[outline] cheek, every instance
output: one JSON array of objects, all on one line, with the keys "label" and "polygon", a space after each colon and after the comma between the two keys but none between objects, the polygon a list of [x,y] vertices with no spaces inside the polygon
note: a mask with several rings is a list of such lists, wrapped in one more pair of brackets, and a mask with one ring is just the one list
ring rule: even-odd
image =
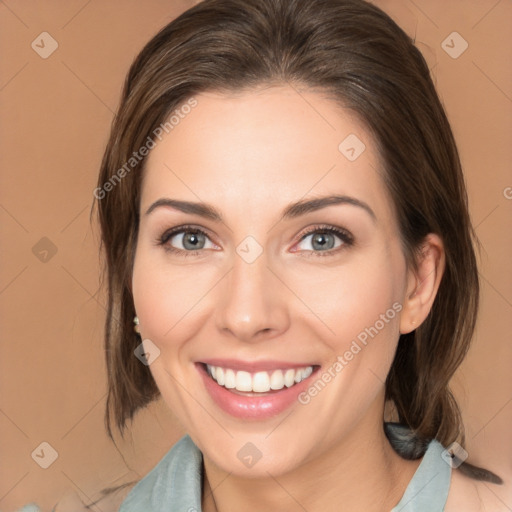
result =
[{"label": "cheek", "polygon": [[360,333],[362,342],[368,330],[375,334],[374,326],[378,331],[380,338],[398,333],[400,303],[402,299],[401,292],[403,285],[405,268],[399,254],[390,247],[383,246],[383,250],[366,251],[363,257],[355,257],[336,267],[317,268],[296,275],[293,286],[303,302],[317,318],[317,323],[325,334],[324,339],[328,340],[333,349],[338,353],[346,348]]},{"label": "cheek", "polygon": [[310,417],[321,416],[323,410],[330,409],[332,421],[326,431],[326,435],[337,436],[336,429],[341,425],[357,421],[368,409],[382,390],[393,359],[399,337],[400,313],[402,309],[401,293],[404,277],[404,264],[400,254],[387,249],[380,251],[367,252],[366,257],[325,273],[323,280],[318,273],[314,283],[305,281],[301,292],[304,299],[321,321],[315,319],[317,338],[321,339],[331,355],[318,378],[300,398],[301,403],[311,408]]},{"label": "cheek", "polygon": [[[344,412],[350,410],[357,416],[357,410],[362,414],[382,388],[392,363],[399,337],[400,315],[403,299],[401,294],[405,275],[405,263],[398,248],[383,243],[380,250],[365,251],[364,257],[351,259],[349,263],[326,271],[323,276],[317,272],[313,283],[310,278],[302,282],[301,297],[318,316],[309,325],[316,325],[316,337],[322,340],[329,353],[325,379],[334,384],[328,384],[329,390],[314,408],[323,400],[329,402],[335,411],[342,403]],[[317,390],[311,389],[312,395],[303,396],[305,404],[312,400]],[[344,421],[340,412],[339,420]]]},{"label": "cheek", "polygon": [[190,267],[166,264],[164,256],[142,249],[137,256],[134,265],[132,285],[135,309],[140,321],[141,335],[154,341],[161,350],[177,349],[179,345],[178,340],[184,341],[194,335],[195,330],[201,325],[198,318],[204,306],[205,300],[215,281],[215,271],[206,267],[201,268],[197,266],[191,274]]}]

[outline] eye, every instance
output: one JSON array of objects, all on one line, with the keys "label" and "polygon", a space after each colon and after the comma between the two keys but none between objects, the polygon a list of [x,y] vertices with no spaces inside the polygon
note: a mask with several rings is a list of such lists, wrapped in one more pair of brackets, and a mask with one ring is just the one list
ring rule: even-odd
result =
[{"label": "eye", "polygon": [[[328,256],[336,254],[341,250],[354,245],[354,237],[346,230],[332,226],[325,226],[314,226],[301,236],[299,243],[299,248],[302,252],[311,253],[310,256]],[[163,246],[166,251],[177,254],[180,256],[196,256],[200,254],[201,250],[215,248],[217,247],[209,238],[208,234],[202,229],[192,226],[181,226],[165,231],[157,240],[157,245]],[[300,244],[307,245],[306,240],[311,239],[309,242],[314,249],[308,249],[304,247],[300,247]],[[181,247],[175,247],[175,244],[181,244]]]},{"label": "eye", "polygon": [[[328,256],[336,254],[344,248],[352,246],[354,243],[354,237],[346,230],[330,226],[312,226],[301,238],[299,243],[304,245],[299,248],[316,256]],[[304,247],[306,245],[310,245],[314,249],[308,249]],[[336,238],[339,242],[337,243]],[[309,238],[310,240],[306,242]]]},{"label": "eye", "polygon": [[[198,255],[202,249],[215,248],[216,246],[210,241],[206,232],[201,229],[191,226],[180,226],[166,231],[157,241],[158,245],[164,246],[165,250],[174,253],[181,253],[183,256]],[[174,247],[175,244],[181,245],[181,247]],[[206,245],[209,241],[210,246]]]}]

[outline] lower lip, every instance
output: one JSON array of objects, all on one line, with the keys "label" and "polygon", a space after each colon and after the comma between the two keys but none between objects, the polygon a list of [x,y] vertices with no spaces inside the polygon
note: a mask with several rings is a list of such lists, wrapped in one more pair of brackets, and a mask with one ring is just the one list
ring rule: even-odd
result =
[{"label": "lower lip", "polygon": [[207,372],[205,365],[201,363],[196,363],[196,366],[204,382],[206,389],[213,400],[222,410],[229,414],[238,418],[245,419],[264,420],[275,416],[281,413],[290,407],[293,403],[297,403],[299,394],[305,390],[310,384],[312,378],[316,373],[319,367],[316,367],[310,376],[297,384],[295,384],[289,388],[285,387],[281,390],[276,391],[266,394],[262,394],[247,396],[240,395],[218,384]]}]

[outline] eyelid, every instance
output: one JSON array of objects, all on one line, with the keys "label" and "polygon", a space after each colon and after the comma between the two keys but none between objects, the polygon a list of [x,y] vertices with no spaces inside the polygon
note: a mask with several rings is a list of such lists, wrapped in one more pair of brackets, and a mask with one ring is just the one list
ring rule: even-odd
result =
[{"label": "eyelid", "polygon": [[165,232],[156,239],[156,244],[164,247],[164,249],[170,252],[183,254],[185,256],[195,255],[206,249],[189,250],[191,251],[176,248],[169,245],[168,242],[172,237],[183,233],[192,232],[205,235],[213,245],[217,245],[213,240],[208,229],[193,225],[188,224],[173,227],[164,231]]},{"label": "eyelid", "polygon": [[[291,251],[301,253],[305,252],[312,256],[334,256],[340,251],[354,245],[354,237],[347,229],[327,224],[316,224],[305,229],[297,238],[294,245],[296,245],[301,242],[307,237],[315,233],[322,232],[333,235],[338,237],[343,242],[337,247],[323,251],[307,250]],[[167,244],[167,243],[173,236],[188,232],[193,232],[204,235],[215,245],[208,229],[194,225],[187,224],[174,227],[167,230],[157,238],[156,244],[164,247],[165,250],[185,256],[192,256],[197,255],[207,249],[188,250],[178,249]]]},{"label": "eyelid", "polygon": [[335,256],[341,251],[355,245],[355,238],[347,229],[327,224],[318,224],[309,227],[299,235],[298,239],[295,245],[299,243],[312,234],[322,232],[336,236],[343,242],[337,247],[323,251],[306,250],[298,251],[293,251],[291,252],[308,253],[310,254],[305,257],[314,256]]},{"label": "eyelid", "polygon": [[164,231],[163,234],[158,237],[160,241],[161,240],[168,239],[177,234],[184,232],[197,232],[203,234],[207,236],[211,239],[211,235],[209,231],[205,228],[198,226],[190,224],[175,226]]}]

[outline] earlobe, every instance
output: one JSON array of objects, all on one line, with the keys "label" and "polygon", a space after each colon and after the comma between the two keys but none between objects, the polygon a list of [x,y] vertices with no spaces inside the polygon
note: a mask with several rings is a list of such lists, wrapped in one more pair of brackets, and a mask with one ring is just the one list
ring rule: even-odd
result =
[{"label": "earlobe", "polygon": [[418,262],[418,267],[416,273],[412,268],[409,272],[408,276],[407,289],[404,297],[402,314],[400,320],[400,334],[405,334],[412,331],[421,325],[428,315],[434,302],[445,268],[445,254],[443,242],[437,234],[430,233],[425,239],[422,245],[420,258]]}]

